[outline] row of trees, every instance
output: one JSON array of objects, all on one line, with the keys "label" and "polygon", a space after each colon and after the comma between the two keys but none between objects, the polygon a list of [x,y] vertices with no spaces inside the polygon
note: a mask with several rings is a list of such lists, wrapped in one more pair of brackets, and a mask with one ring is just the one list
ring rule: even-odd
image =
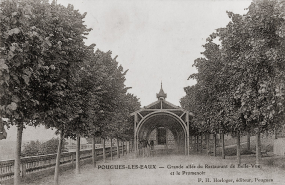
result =
[{"label": "row of trees", "polygon": [[259,164],[260,156],[260,133],[269,132],[273,132],[284,124],[285,72],[285,55],[284,51],[285,47],[285,16],[285,1],[269,0],[263,0],[261,1],[253,1],[248,8],[248,12],[244,15],[235,14],[231,12],[226,12],[231,20],[226,27],[217,29],[214,33],[210,35],[204,47],[203,57],[195,60],[194,65],[198,70],[197,74],[192,74],[189,78],[197,80],[197,84],[193,86],[185,88],[186,96],[181,99],[181,106],[195,114],[193,121],[198,133],[227,133],[231,134],[237,138],[237,155],[238,163],[241,163],[240,154],[240,136],[248,133],[256,135],[257,142],[256,153],[256,163]]},{"label": "row of trees", "polygon": [[[105,52],[98,50],[94,51],[95,44],[87,46],[83,41],[91,30],[85,25],[83,20],[87,13],[82,14],[71,5],[65,7],[58,4],[54,1],[50,4],[48,0],[23,0],[21,1],[3,1],[0,6],[0,30],[0,42],[1,46],[0,57],[0,105],[1,117],[8,118],[7,125],[17,125],[17,140],[14,177],[14,184],[20,184],[20,161],[22,134],[23,130],[26,126],[36,126],[40,124],[44,125],[48,128],[55,128],[59,136],[59,141],[55,172],[55,184],[58,184],[59,164],[63,139],[69,137],[76,139],[78,144],[77,157],[77,172],[79,172],[79,151],[80,137],[91,137],[100,136],[104,138],[108,137],[126,140],[130,138],[132,125],[128,114],[141,107],[139,101],[134,95],[127,93],[128,88],[124,86],[126,72],[111,55],[111,51]],[[95,150],[93,145],[93,155]]]}]

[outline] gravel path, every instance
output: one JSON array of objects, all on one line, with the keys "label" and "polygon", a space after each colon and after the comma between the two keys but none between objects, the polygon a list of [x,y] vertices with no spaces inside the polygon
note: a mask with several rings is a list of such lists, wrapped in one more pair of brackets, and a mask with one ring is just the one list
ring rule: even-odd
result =
[{"label": "gravel path", "polygon": [[[233,157],[223,160],[219,157],[196,155],[185,156],[183,155],[173,155],[142,158],[136,158],[131,153],[119,159],[109,160],[105,163],[99,161],[96,168],[94,168],[90,165],[83,166],[79,175],[75,175],[74,170],[71,170],[63,173],[60,177],[60,184],[63,185],[142,185],[176,185],[215,184],[226,184],[255,185],[264,184],[269,185],[273,184],[280,185],[285,185],[285,171],[280,169],[263,166],[257,167],[252,167],[251,164],[254,164],[254,156],[242,156],[242,166],[238,166],[235,162],[235,158]],[[53,177],[50,176],[33,183],[31,185],[53,185]],[[105,168],[122,168],[120,169],[103,169]],[[201,168],[198,168],[200,164]]]}]

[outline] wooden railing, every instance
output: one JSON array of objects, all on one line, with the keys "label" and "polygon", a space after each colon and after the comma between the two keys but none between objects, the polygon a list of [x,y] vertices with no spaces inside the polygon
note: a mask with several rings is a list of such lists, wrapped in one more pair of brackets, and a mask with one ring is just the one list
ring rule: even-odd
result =
[{"label": "wooden railing", "polygon": [[[37,156],[25,157],[21,158],[21,167],[20,165],[21,173],[21,177],[23,178],[28,174],[49,169],[55,167],[56,159],[57,154],[49,154],[47,155],[41,155]],[[0,161],[0,182],[8,180],[13,178],[14,174],[14,160],[7,160],[5,161]],[[68,163],[72,164],[74,163],[75,165],[75,158],[76,152],[63,152],[65,153],[61,153],[61,158],[60,165],[66,164]],[[85,159],[92,158],[92,150],[83,150],[81,151],[80,152],[80,158],[81,160]],[[98,160],[98,158],[103,156],[103,148],[98,148],[96,149],[95,150],[96,157]],[[111,147],[107,147],[106,150],[106,156],[110,155]],[[117,147],[113,147],[113,154],[116,154],[117,150]],[[128,147],[124,144],[124,151],[126,151]],[[122,146],[120,146],[120,152],[122,152]]]}]

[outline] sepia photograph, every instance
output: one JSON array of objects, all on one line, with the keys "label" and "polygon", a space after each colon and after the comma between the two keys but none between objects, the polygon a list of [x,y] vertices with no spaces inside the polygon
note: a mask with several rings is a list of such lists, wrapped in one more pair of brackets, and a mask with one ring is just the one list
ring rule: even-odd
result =
[{"label": "sepia photograph", "polygon": [[205,185],[223,185],[228,184],[251,185],[285,185],[285,0],[0,0],[0,185]]}]

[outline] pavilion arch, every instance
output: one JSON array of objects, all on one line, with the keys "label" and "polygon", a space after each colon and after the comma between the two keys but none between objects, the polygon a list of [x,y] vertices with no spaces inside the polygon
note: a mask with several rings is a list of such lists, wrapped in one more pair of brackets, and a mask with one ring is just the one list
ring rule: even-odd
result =
[{"label": "pavilion arch", "polygon": [[[138,142],[142,139],[149,139],[151,133],[156,129],[156,134],[159,135],[160,131],[164,129],[167,135],[169,132],[168,136],[172,136],[177,148],[181,148],[182,144],[184,149],[185,154],[189,154],[189,120],[194,115],[185,110],[166,101],[165,99],[167,95],[163,92],[162,85],[161,89],[157,96],[158,100],[149,105],[142,108],[131,114],[134,118],[134,138],[135,150],[138,150]],[[160,141],[158,137],[157,142]]]}]

